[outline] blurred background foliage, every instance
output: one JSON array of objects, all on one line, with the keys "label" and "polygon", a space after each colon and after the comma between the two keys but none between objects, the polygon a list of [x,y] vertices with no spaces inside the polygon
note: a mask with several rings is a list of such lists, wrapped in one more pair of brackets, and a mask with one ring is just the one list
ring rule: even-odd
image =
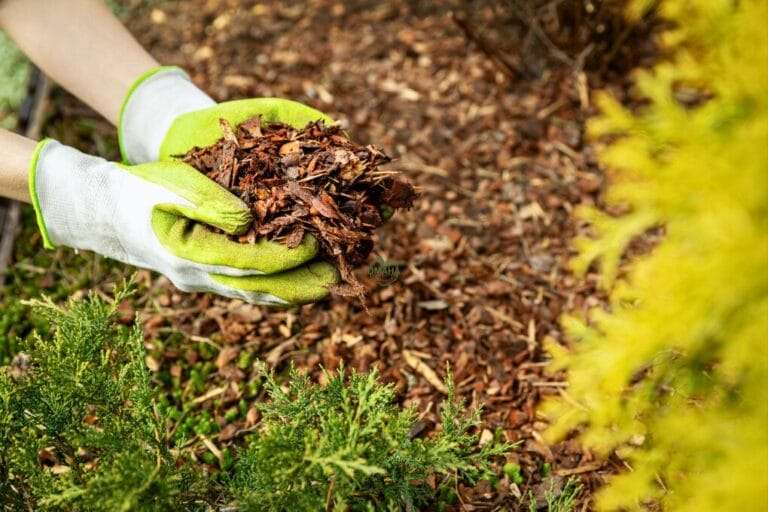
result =
[{"label": "blurred background foliage", "polygon": [[31,71],[31,64],[4,33],[0,31],[0,77],[3,77],[0,81],[0,127],[10,129],[15,128],[18,121],[17,112],[27,94],[27,86]]},{"label": "blurred background foliage", "polygon": [[[646,510],[652,503],[673,511],[734,510],[764,510],[768,491],[768,401],[764,398],[768,374],[768,214],[768,30],[768,1],[668,0],[659,4],[659,13],[672,23],[662,39],[671,56],[650,69],[635,72],[636,93],[645,100],[641,107],[630,110],[606,93],[598,98],[602,113],[588,125],[593,138],[607,137],[599,156],[612,175],[606,198],[610,210],[627,212],[616,216],[594,208],[582,210],[581,217],[592,224],[595,237],[576,241],[581,254],[573,261],[576,272],[583,272],[596,261],[602,272],[603,286],[611,292],[610,308],[593,310],[587,319],[565,318],[565,324],[575,345],[570,354],[552,343],[557,368],[569,368],[569,401],[553,400],[544,407],[553,420],[549,438],[558,438],[577,427],[586,446],[605,455],[615,449],[632,469],[615,477],[598,495],[597,504],[600,510]],[[628,262],[624,259],[629,243],[650,229],[662,229],[662,241],[648,254]]]}]

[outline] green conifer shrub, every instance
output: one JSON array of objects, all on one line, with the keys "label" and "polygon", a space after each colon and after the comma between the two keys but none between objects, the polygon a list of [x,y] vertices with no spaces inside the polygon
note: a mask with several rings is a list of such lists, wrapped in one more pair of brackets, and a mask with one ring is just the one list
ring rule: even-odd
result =
[{"label": "green conifer shrub", "polygon": [[[604,285],[611,290],[609,309],[592,311],[587,319],[566,318],[564,323],[575,343],[570,354],[552,344],[555,367],[569,369],[569,394],[580,406],[561,400],[550,401],[543,409],[553,420],[549,438],[557,438],[580,426],[583,444],[604,454],[616,448],[633,469],[613,478],[596,500],[599,510],[639,510],[652,501],[672,511],[762,510],[768,498],[768,405],[765,394],[768,377],[768,30],[768,3],[764,0],[667,0],[660,3],[660,12],[671,24],[663,39],[671,57],[636,75],[636,89],[647,103],[631,111],[607,95],[598,97],[602,113],[588,126],[593,137],[610,136],[600,156],[613,178],[606,199],[609,205],[622,207],[627,214],[614,216],[592,209],[581,213],[594,227],[594,238],[581,240],[574,268],[582,272],[595,261],[600,265]],[[629,243],[647,229],[663,225],[662,241],[648,254],[636,258],[619,274],[619,263]]]},{"label": "green conifer shrub", "polygon": [[0,81],[0,128],[15,129],[18,119],[17,110],[27,94],[27,85],[31,70],[29,62],[8,37],[0,30],[0,77],[3,77]]},{"label": "green conifer shrub", "polygon": [[490,465],[491,458],[506,452],[510,447],[504,443],[490,443],[478,448],[478,437],[469,431],[479,422],[479,410],[467,415],[455,401],[452,380],[447,380],[448,396],[443,405],[441,430],[431,437],[415,439],[410,433],[418,415],[414,408],[399,409],[395,404],[395,392],[392,386],[378,383],[376,370],[366,374],[346,373],[342,367],[336,374],[324,373],[326,385],[313,385],[308,378],[292,370],[288,389],[284,390],[271,374],[267,374],[265,385],[270,400],[260,405],[262,414],[261,431],[239,457],[232,483],[242,511],[391,510],[417,510],[434,500],[435,490],[428,485],[428,479],[436,477],[438,493],[450,493],[458,479],[471,482],[495,477]]},{"label": "green conifer shrub", "polygon": [[56,328],[52,337],[32,336],[26,341],[25,354],[12,368],[0,370],[0,490],[0,501],[8,511],[32,508],[36,510],[168,510],[181,504],[188,509],[195,509],[192,499],[195,487],[192,472],[183,467],[179,469],[164,440],[163,422],[156,413],[148,373],[144,364],[143,336],[137,325],[129,329],[114,321],[116,306],[126,296],[124,291],[117,294],[113,305],[94,297],[82,301],[73,301],[64,309],[48,301],[35,301],[34,306]]},{"label": "green conifer shrub", "polygon": [[454,400],[452,382],[446,382],[451,394],[443,405],[441,430],[423,438],[411,436],[417,417],[416,410],[397,406],[393,387],[379,383],[376,373],[325,373],[326,385],[315,384],[297,371],[291,371],[284,391],[274,374],[262,371],[270,400],[259,405],[264,419],[245,447],[233,450],[234,464],[215,474],[206,474],[203,465],[189,462],[188,439],[169,435],[175,419],[166,416],[145,364],[142,332],[137,324],[130,328],[117,323],[117,305],[127,297],[127,291],[118,291],[112,303],[94,296],[59,307],[49,300],[31,303],[54,333],[28,337],[13,364],[0,369],[0,510],[87,511],[244,510],[294,511],[335,510],[415,510],[449,501],[456,483],[496,478],[491,466],[492,458],[508,451],[508,444],[491,442],[481,447],[473,430],[479,418],[479,410],[469,414]]}]

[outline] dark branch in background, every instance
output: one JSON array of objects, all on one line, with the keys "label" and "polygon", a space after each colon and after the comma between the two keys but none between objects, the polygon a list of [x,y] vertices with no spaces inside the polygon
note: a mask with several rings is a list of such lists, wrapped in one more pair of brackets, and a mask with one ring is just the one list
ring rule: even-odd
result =
[{"label": "dark branch in background", "polygon": [[626,17],[620,3],[608,1],[596,1],[589,3],[576,0],[478,0],[462,8],[456,8],[451,17],[468,41],[475,45],[506,75],[520,79],[540,77],[545,69],[551,69],[555,64],[562,65],[577,73],[590,70],[603,74],[611,71],[623,74],[637,65],[639,56],[647,54],[654,41],[649,37],[654,28],[654,9],[643,11],[638,19],[630,19]]},{"label": "dark branch in background", "polygon": [[540,42],[546,46],[552,56],[557,60],[569,66],[574,66],[574,60],[554,44],[541,27],[538,18],[526,2],[520,2],[517,0],[508,0],[512,7],[512,12],[520,21],[524,23]]},{"label": "dark branch in background", "polygon": [[486,39],[472,28],[466,19],[452,11],[451,16],[452,21],[461,29],[467,39],[476,44],[480,50],[490,58],[505,75],[514,80],[519,72],[516,65],[508,60],[507,56],[502,53],[499,48]]},{"label": "dark branch in background", "polygon": [[[0,204],[0,288],[4,285],[7,269],[12,257],[15,238],[20,230],[21,212],[21,206],[18,201],[8,200]],[[44,74],[35,70],[32,80],[34,91],[29,98],[28,108],[22,107],[22,122],[26,122],[25,136],[34,140],[39,138],[51,88],[50,82]]]}]

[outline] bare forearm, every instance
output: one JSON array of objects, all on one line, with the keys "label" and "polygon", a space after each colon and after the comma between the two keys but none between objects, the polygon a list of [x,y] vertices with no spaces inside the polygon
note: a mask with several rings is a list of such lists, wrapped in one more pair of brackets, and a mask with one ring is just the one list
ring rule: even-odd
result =
[{"label": "bare forearm", "polygon": [[158,65],[155,59],[148,54],[114,16],[102,0],[0,0],[0,26],[39,68],[114,124],[117,120],[122,102],[131,86],[139,76]]},{"label": "bare forearm", "polygon": [[26,202],[30,202],[28,187],[28,170],[36,145],[35,141],[9,131],[0,129],[0,195]]}]

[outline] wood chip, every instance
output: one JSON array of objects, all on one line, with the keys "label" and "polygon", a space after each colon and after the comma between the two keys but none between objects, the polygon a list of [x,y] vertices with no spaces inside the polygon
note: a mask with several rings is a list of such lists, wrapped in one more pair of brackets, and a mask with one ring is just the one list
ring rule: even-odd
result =
[{"label": "wood chip", "polygon": [[568,476],[590,472],[595,471],[606,465],[601,462],[594,462],[592,463],[585,464],[574,468],[566,469],[559,469],[554,471],[554,474],[558,476]]},{"label": "wood chip", "polygon": [[200,434],[200,438],[203,443],[214,456],[220,461],[222,460],[222,453],[214,443],[204,435]]},{"label": "wood chip", "polygon": [[212,389],[203,395],[194,399],[192,403],[198,404],[222,394],[228,389],[229,385],[225,385],[217,388]]},{"label": "wood chip", "polygon": [[407,364],[415,371],[423,376],[432,386],[443,394],[447,394],[448,391],[443,382],[438,376],[435,371],[409,350],[403,350],[402,354]]},{"label": "wood chip", "polygon": [[424,309],[432,311],[436,311],[448,308],[449,304],[445,301],[441,299],[434,300],[422,301],[418,303],[418,306]]},{"label": "wood chip", "polygon": [[225,346],[219,353],[216,360],[216,365],[219,370],[227,365],[237,357],[240,351],[240,346]]}]

